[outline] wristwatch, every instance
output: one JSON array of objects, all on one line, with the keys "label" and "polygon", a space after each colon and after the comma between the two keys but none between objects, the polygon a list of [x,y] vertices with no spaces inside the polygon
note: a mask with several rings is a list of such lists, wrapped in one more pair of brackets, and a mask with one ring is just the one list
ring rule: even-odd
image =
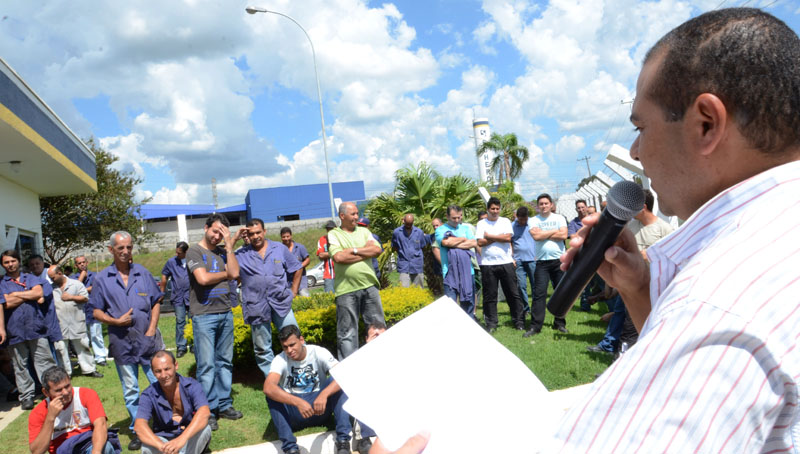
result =
[{"label": "wristwatch", "polygon": [[353,250],[353,255],[358,255],[358,249],[354,247]]}]

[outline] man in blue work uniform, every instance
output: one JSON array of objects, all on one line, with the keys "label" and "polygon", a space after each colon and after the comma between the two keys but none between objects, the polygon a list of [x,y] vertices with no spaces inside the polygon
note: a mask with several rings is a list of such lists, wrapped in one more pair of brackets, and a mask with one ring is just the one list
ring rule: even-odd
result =
[{"label": "man in blue work uniform", "polygon": [[[87,329],[95,363],[100,366],[105,366],[108,352],[104,342],[102,325],[95,320],[89,305],[84,305],[86,319]],[[80,255],[73,260],[78,271],[69,276],[71,278],[83,283],[90,295],[93,289],[95,273],[88,269],[88,261],[86,256]]]},{"label": "man in blue work uniform", "polygon": [[[304,245],[293,241],[292,232],[289,227],[283,227],[280,231],[281,241],[297,259],[300,263],[302,269],[297,271],[303,276],[300,281],[300,285],[298,295],[306,297],[310,296],[308,289],[308,283],[306,277],[306,268],[310,262],[310,257],[308,251]],[[287,274],[287,280],[291,282],[294,278],[294,274]]]},{"label": "man in blue work uniform", "polygon": [[[242,305],[245,323],[251,324],[253,346],[257,364],[266,377],[269,373],[274,354],[272,350],[272,336],[271,323],[279,330],[288,325],[298,325],[291,307],[293,298],[298,294],[302,274],[298,273],[302,265],[283,243],[267,240],[262,220],[255,218],[247,222],[246,229],[241,229],[239,237],[247,235],[250,244],[237,250],[235,254],[229,256],[228,267],[233,277],[238,277],[242,283]],[[287,275],[294,276],[291,285],[287,279]]]},{"label": "man in blue work uniform", "polygon": [[519,295],[522,301],[523,313],[530,313],[530,309],[527,288],[528,281],[530,284],[532,294],[534,287],[535,254],[535,242],[530,232],[532,226],[529,221],[529,211],[527,206],[520,206],[516,212],[516,218],[512,224],[512,249],[514,261],[516,262],[516,273],[519,290]]},{"label": "man in blue work uniform", "polygon": [[[173,453],[190,454],[201,454],[211,440],[211,430],[208,424],[210,413],[207,399],[200,384],[195,380],[177,373],[177,362],[171,352],[160,350],[154,354],[151,364],[153,372],[158,381],[150,386],[142,393],[135,424],[136,429],[143,442],[143,454]],[[151,428],[149,424],[150,419],[153,423]]]},{"label": "man in blue work uniform", "polygon": [[[204,235],[200,242],[189,247],[186,257],[190,283],[190,302],[197,368],[196,376],[208,399],[211,412],[208,423],[213,431],[218,428],[217,417],[235,420],[242,418],[242,413],[233,407],[231,398],[233,346],[234,342],[231,281],[236,279],[226,265],[226,261],[233,256],[234,238],[230,233],[228,219],[222,214],[216,213],[208,217],[204,226]],[[224,248],[217,246],[224,240]]]},{"label": "man in blue work uniform", "polygon": [[[113,263],[95,275],[93,290],[89,302],[96,320],[108,326],[110,356],[114,359],[117,372],[121,382],[125,404],[132,421],[129,427],[133,432],[139,401],[139,391],[138,378],[140,365],[151,384],[156,381],[150,366],[150,359],[155,352],[165,347],[157,327],[163,295],[149,271],[141,265],[131,262],[132,254],[132,237],[128,232],[118,231],[111,235],[109,249],[113,256]],[[141,450],[141,442],[134,432],[133,438],[128,446],[129,450]]]},{"label": "man in blue work uniform", "polygon": [[0,262],[6,273],[0,281],[0,302],[4,310],[0,312],[0,344],[7,340],[11,350],[16,382],[23,411],[34,409],[35,382],[28,369],[28,364],[31,359],[37,374],[40,377],[48,368],[56,366],[47,337],[49,330],[40,302],[44,296],[44,281],[34,275],[20,272],[20,256],[16,250],[6,250],[0,256]]},{"label": "man in blue work uniform", "polygon": [[414,215],[409,213],[404,216],[403,225],[393,230],[391,243],[393,251],[397,252],[397,268],[400,284],[404,287],[415,285],[419,287],[423,287],[423,280],[424,258],[422,248],[430,244],[431,236],[427,235],[420,229],[414,225]]},{"label": "man in blue work uniform", "polygon": [[177,353],[179,359],[187,353],[187,342],[184,336],[184,331],[186,323],[186,310],[189,304],[189,278],[185,258],[189,245],[182,241],[177,243],[175,251],[176,255],[168,260],[163,267],[162,272],[161,281],[159,282],[160,290],[165,293],[168,279],[172,279],[172,290],[170,296],[170,300],[175,310],[176,326],[175,334]]}]

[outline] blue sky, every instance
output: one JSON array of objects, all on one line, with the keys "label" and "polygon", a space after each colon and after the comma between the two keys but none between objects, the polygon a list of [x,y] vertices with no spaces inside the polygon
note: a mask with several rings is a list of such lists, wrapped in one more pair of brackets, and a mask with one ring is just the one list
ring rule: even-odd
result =
[{"label": "blue sky", "polygon": [[[762,7],[800,31],[800,7],[790,0],[604,1],[449,0],[376,2],[349,0],[277,0],[253,3],[294,17],[308,31],[316,49],[333,181],[364,180],[368,195],[391,190],[395,170],[425,160],[444,174],[461,173],[478,176],[471,125],[472,116],[488,117],[493,132],[514,132],[532,154],[520,180],[522,194],[528,199],[541,192],[570,193],[587,173],[585,155],[593,172],[600,170],[609,147],[615,143],[627,148],[635,136],[627,120],[635,83],[643,54],[661,35],[687,19],[717,7],[740,6]],[[211,179],[216,177],[221,205],[242,203],[248,189],[325,181],[319,114],[310,49],[302,31],[287,19],[273,14],[246,15],[241,1],[186,0],[169,2],[131,1],[111,6],[106,2],[37,1],[4,3],[0,19],[0,54],[81,138],[93,136],[120,159],[118,167],[136,172],[144,179],[137,191],[159,203],[211,203]]]}]

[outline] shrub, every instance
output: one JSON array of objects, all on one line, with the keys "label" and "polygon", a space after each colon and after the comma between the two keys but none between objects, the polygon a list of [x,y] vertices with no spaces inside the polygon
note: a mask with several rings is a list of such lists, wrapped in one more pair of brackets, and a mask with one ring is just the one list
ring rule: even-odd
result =
[{"label": "shrub", "polygon": [[[303,336],[308,343],[322,346],[335,354],[336,350],[336,310],[334,296],[330,293],[320,292],[307,297],[296,297],[293,301],[293,308],[297,322]],[[430,290],[417,288],[390,287],[380,291],[387,327],[394,324],[432,302],[434,297]],[[233,364],[237,367],[250,367],[255,365],[250,326],[244,323],[241,306],[233,309],[234,327],[234,345]],[[192,322],[188,319],[184,334],[189,343],[193,342]],[[277,333],[273,331],[273,351],[280,352],[280,344],[277,338]],[[360,332],[365,334],[364,323],[360,323]]]}]

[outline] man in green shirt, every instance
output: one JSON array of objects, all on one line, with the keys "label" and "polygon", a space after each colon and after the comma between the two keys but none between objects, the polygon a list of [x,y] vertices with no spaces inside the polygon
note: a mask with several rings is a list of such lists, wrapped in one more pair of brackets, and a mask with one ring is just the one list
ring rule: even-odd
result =
[{"label": "man in green shirt", "polygon": [[381,253],[381,248],[368,229],[357,225],[359,213],[355,203],[345,202],[339,206],[339,215],[342,227],[331,230],[328,235],[329,251],[333,259],[335,275],[334,281],[335,299],[337,310],[337,347],[339,360],[342,360],[358,349],[358,318],[360,312],[366,325],[377,322],[385,323],[378,287],[379,283],[371,264],[371,258],[376,257]]}]

